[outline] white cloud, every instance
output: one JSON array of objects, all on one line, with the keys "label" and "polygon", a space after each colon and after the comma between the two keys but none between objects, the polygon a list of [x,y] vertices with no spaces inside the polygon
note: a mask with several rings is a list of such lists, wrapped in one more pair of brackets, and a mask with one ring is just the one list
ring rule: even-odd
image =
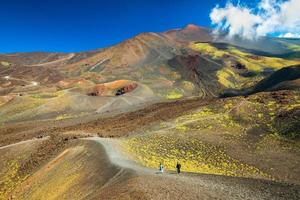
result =
[{"label": "white cloud", "polygon": [[297,36],[300,32],[300,0],[289,0],[285,1],[275,0],[261,0],[254,9],[249,8],[245,6],[238,5],[234,5],[230,2],[225,5],[224,9],[217,6],[211,11],[210,16],[212,24],[216,25],[216,30],[222,30],[228,32],[229,37],[236,35],[238,35],[244,38],[251,39],[270,34],[279,32],[283,35],[288,34]]},{"label": "white cloud", "polygon": [[300,33],[298,34],[288,33],[283,34],[279,35],[279,37],[284,38],[300,38]]},{"label": "white cloud", "polygon": [[217,7],[213,9],[210,15],[210,17],[213,23],[217,25],[219,29],[228,30],[229,35],[232,36],[236,35],[240,35],[243,37],[251,39],[253,34],[255,34],[253,28],[256,24],[261,22],[261,18],[251,13],[251,10],[238,6],[234,6],[233,4],[229,3],[228,3],[225,8],[219,8]]}]

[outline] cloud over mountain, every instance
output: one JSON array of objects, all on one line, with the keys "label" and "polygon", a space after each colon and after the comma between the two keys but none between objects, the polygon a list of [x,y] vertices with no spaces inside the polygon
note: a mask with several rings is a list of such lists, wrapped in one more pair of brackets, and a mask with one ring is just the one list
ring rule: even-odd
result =
[{"label": "cloud over mountain", "polygon": [[212,24],[216,26],[216,32],[221,31],[227,32],[229,37],[236,35],[240,36],[247,39],[253,39],[262,36],[271,35],[275,35],[285,37],[299,37],[300,29],[300,16],[299,12],[300,8],[300,0],[290,0],[286,1],[274,0],[261,0],[256,6],[255,8],[249,8],[243,4],[239,3],[235,5],[229,1],[223,8],[218,5],[211,11],[210,16]]}]

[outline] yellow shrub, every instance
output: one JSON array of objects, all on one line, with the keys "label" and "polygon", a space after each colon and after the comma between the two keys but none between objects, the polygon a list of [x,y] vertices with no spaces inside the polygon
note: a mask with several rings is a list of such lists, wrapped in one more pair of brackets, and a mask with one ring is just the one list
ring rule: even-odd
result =
[{"label": "yellow shrub", "polygon": [[170,91],[166,96],[167,99],[171,100],[175,99],[179,99],[179,98],[183,97],[183,94],[177,89]]}]

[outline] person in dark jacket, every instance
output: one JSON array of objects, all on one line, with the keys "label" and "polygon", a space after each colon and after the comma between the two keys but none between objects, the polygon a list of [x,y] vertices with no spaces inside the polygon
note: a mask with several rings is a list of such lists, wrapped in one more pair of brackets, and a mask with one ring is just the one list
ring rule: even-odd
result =
[{"label": "person in dark jacket", "polygon": [[178,175],[181,171],[181,164],[178,162],[177,161],[176,168]]},{"label": "person in dark jacket", "polygon": [[159,169],[160,173],[163,173],[164,171],[164,165],[161,163],[160,162]]}]

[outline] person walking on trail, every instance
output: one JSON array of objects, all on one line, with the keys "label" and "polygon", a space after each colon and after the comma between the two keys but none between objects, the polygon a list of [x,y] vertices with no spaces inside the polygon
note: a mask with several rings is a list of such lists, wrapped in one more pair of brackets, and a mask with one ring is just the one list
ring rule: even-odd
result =
[{"label": "person walking on trail", "polygon": [[164,171],[164,167],[162,163],[160,163],[159,168],[160,173],[163,173]]},{"label": "person walking on trail", "polygon": [[181,164],[178,162],[177,161],[176,167],[177,173],[180,174],[181,170]]}]

